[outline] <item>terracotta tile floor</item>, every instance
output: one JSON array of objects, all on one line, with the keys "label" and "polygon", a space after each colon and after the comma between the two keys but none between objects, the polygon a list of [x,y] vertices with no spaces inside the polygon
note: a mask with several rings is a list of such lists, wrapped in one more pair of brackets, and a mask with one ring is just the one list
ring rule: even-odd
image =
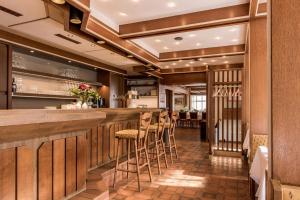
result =
[{"label": "terracotta tile floor", "polygon": [[169,159],[169,168],[165,170],[165,165],[161,161],[163,174],[159,176],[157,172],[157,168],[153,162],[152,166],[153,182],[149,182],[147,171],[143,172],[141,179],[142,192],[137,192],[137,184],[136,177],[128,180],[125,179],[117,184],[116,190],[111,189],[110,194],[110,199],[124,199],[128,200],[151,199],[159,199],[182,200],[188,199],[209,200],[215,199],[218,200],[249,200],[247,175],[248,167],[246,163],[239,158],[223,157],[212,157],[208,155],[208,144],[199,141],[199,136],[198,129],[182,129],[178,128],[176,132],[179,155],[179,159],[172,164]]}]

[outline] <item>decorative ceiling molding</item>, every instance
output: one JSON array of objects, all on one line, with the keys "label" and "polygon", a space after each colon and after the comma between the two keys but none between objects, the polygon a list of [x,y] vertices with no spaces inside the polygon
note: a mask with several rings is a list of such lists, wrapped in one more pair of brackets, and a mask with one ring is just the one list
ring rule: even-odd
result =
[{"label": "decorative ceiling molding", "polygon": [[245,45],[243,44],[241,45],[233,45],[229,46],[217,47],[198,49],[181,51],[173,52],[160,53],[159,58],[160,61],[171,61],[175,60],[184,59],[199,58],[210,57],[226,55],[239,55],[244,54],[245,50]]},{"label": "decorative ceiling molding", "polygon": [[197,29],[197,30],[201,29],[214,27],[219,26],[227,26],[243,22],[248,22],[249,18],[249,2],[248,4],[244,4],[216,9],[197,12],[163,18],[156,19],[152,20],[133,23],[130,24],[120,25],[120,37],[125,38],[133,38],[150,36],[163,34],[167,34],[176,32],[188,31]]}]

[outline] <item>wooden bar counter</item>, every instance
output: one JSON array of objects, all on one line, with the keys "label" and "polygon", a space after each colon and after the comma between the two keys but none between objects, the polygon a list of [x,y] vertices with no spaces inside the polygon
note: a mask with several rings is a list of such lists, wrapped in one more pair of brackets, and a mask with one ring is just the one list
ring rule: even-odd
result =
[{"label": "wooden bar counter", "polygon": [[[159,109],[90,109],[86,110],[0,110],[0,199],[62,199],[69,198],[86,189],[87,171],[111,162],[115,159],[116,143],[114,135],[116,131],[128,128],[136,128],[140,111],[151,111],[158,114]],[[126,153],[126,147],[124,143],[121,149],[124,156]]]}]

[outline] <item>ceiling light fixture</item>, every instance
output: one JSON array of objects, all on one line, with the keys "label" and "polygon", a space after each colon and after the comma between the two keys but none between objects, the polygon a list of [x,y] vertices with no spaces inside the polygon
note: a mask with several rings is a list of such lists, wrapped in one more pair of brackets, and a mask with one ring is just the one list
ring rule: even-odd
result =
[{"label": "ceiling light fixture", "polygon": [[204,62],[206,63],[203,63],[203,65],[207,65],[209,63]]},{"label": "ceiling light fixture", "polygon": [[127,14],[123,12],[119,12],[120,17],[121,16],[125,16],[123,17],[128,16]]},{"label": "ceiling light fixture", "polygon": [[72,61],[70,60],[68,60],[68,63],[72,63]]},{"label": "ceiling light fixture", "polygon": [[175,45],[179,45],[180,43],[181,42],[177,41],[176,40]]},{"label": "ceiling light fixture", "polygon": [[51,0],[53,3],[58,4],[65,4],[66,1],[64,0]]},{"label": "ceiling light fixture", "polygon": [[176,63],[172,63],[172,65],[175,65],[173,66],[178,65]]},{"label": "ceiling light fixture", "polygon": [[194,64],[194,61],[191,61],[188,63],[193,64]]},{"label": "ceiling light fixture", "polygon": [[191,66],[189,64],[185,64],[186,68],[187,67]]},{"label": "ceiling light fixture", "polygon": [[211,60],[211,62],[216,62],[216,60]]},{"label": "ceiling light fixture", "polygon": [[189,37],[195,37],[197,35],[195,34],[189,34]]},{"label": "ceiling light fixture", "polygon": [[221,57],[225,59],[227,57],[225,55]]},{"label": "ceiling light fixture", "polygon": [[238,42],[238,39],[232,39],[232,42]]},{"label": "ceiling light fixture", "polygon": [[233,28],[228,31],[233,32],[234,32],[238,30],[235,28]]},{"label": "ceiling light fixture", "polygon": [[179,61],[178,59],[178,62],[182,62],[181,58]]},{"label": "ceiling light fixture", "polygon": [[129,54],[126,56],[129,58],[133,58],[133,55]]},{"label": "ceiling light fixture", "polygon": [[81,24],[82,22],[82,14],[79,10],[72,7],[71,6],[70,13],[70,22],[73,24]]},{"label": "ceiling light fixture", "polygon": [[162,41],[160,39],[156,39],[155,42],[160,43]]},{"label": "ceiling light fixture", "polygon": [[228,64],[229,62],[228,61],[224,61],[224,64]]},{"label": "ceiling light fixture", "polygon": [[34,53],[35,51],[34,50],[30,50],[30,53]]},{"label": "ceiling light fixture", "polygon": [[174,2],[167,2],[167,7],[172,8],[176,7],[176,3]]},{"label": "ceiling light fixture", "polygon": [[201,46],[201,43],[196,43],[196,46]]},{"label": "ceiling light fixture", "polygon": [[204,59],[202,58],[197,59],[200,61],[201,61]]},{"label": "ceiling light fixture", "polygon": [[165,46],[164,48],[163,46],[163,49],[168,50],[169,48]]},{"label": "ceiling light fixture", "polygon": [[97,40],[97,43],[100,44],[104,44],[107,43],[103,40]]},{"label": "ceiling light fixture", "polygon": [[217,40],[221,40],[221,38],[222,37],[218,36],[214,38]]}]

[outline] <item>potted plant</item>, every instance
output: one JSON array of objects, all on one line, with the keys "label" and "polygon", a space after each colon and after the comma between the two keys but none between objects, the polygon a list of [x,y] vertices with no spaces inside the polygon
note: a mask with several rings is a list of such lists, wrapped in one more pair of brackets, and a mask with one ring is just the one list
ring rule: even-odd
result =
[{"label": "potted plant", "polygon": [[82,108],[88,108],[89,106],[88,104],[90,103],[92,99],[97,99],[99,98],[99,94],[89,85],[84,83],[80,83],[78,87],[75,87],[70,90],[72,96],[78,97],[80,101],[81,107]]}]

